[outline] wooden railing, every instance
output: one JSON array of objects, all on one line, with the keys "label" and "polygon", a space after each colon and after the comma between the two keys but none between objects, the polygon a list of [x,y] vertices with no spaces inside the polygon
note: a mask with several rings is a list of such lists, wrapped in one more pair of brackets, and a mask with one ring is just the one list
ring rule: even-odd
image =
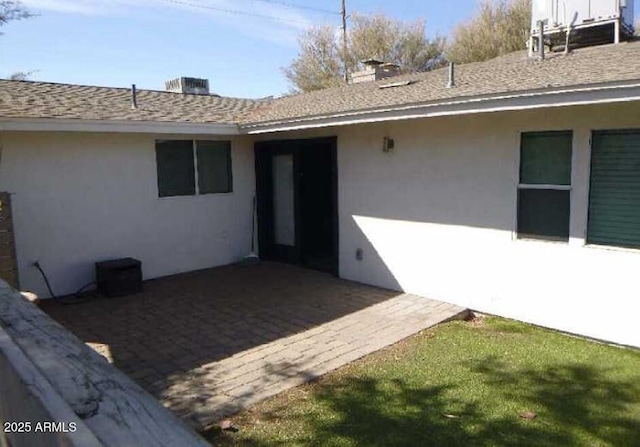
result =
[{"label": "wooden railing", "polygon": [[0,446],[154,446],[207,446],[206,442],[123,373],[10,287],[0,279],[0,421],[4,426],[0,432]]}]

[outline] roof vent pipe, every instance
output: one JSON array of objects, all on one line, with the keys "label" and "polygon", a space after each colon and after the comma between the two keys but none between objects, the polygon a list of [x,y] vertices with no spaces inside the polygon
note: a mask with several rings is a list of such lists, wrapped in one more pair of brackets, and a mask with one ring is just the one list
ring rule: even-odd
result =
[{"label": "roof vent pipe", "polygon": [[456,63],[452,62],[449,65],[449,79],[447,87],[451,88],[455,87],[455,64]]},{"label": "roof vent pipe", "polygon": [[137,94],[136,85],[134,84],[132,84],[131,91],[131,107],[132,109],[136,109],[138,108],[137,99]]},{"label": "roof vent pipe", "polygon": [[544,21],[541,20],[537,22],[538,26],[539,41],[538,46],[539,55],[541,60],[545,60],[544,36]]}]

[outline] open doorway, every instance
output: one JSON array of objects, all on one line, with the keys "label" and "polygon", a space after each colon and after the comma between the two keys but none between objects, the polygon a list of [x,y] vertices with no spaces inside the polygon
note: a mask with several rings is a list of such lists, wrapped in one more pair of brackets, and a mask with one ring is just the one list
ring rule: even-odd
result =
[{"label": "open doorway", "polygon": [[258,210],[258,223],[260,254],[262,258],[292,263],[337,274],[338,270],[337,178],[336,138],[317,138],[315,139],[270,141],[255,143]]}]

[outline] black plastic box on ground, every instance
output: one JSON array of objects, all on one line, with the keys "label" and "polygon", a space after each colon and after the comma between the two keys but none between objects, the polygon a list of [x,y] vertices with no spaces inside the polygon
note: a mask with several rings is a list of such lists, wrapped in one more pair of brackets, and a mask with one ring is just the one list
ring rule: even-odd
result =
[{"label": "black plastic box on ground", "polygon": [[123,258],[119,259],[99,262],[95,262],[96,272],[96,279],[98,292],[109,297],[122,296],[142,292],[142,284],[141,261],[131,258]]}]

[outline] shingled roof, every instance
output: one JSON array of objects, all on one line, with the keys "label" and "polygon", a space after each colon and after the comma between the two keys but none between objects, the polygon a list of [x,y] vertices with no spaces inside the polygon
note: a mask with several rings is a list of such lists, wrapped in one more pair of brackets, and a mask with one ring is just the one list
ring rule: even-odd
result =
[{"label": "shingled roof", "polygon": [[[543,60],[527,57],[526,52],[517,52],[485,62],[465,64],[457,67],[455,88],[447,88],[448,72],[446,68],[428,72],[404,75],[375,82],[367,82],[288,96],[272,100],[255,100],[143,90],[138,90],[138,109],[130,107],[131,93],[129,89],[18,81],[0,81],[0,118],[61,118],[85,120],[105,120],[239,125],[249,127],[311,118],[370,111],[459,99],[532,91],[548,91],[552,89],[640,80],[640,40],[632,42],[579,49],[568,55],[553,53]],[[397,83],[397,87],[379,87]]]},{"label": "shingled roof", "polygon": [[23,81],[12,81],[0,80],[0,117],[13,118],[59,118],[89,120],[104,120],[197,123],[236,124],[248,113],[261,105],[265,101],[223,97],[208,95],[199,95],[147,90],[137,90],[138,109],[131,109],[131,89],[85,86]]},{"label": "shingled roof", "polygon": [[[459,65],[456,69],[454,88],[448,88],[448,68],[426,72],[399,76],[375,82],[360,83],[294,95],[276,100],[267,107],[257,109],[245,118],[245,124],[252,124],[287,121],[297,119],[441,101],[450,99],[583,85],[596,84],[619,81],[640,80],[640,41],[584,48],[565,55],[561,53],[550,53],[545,60],[529,57],[525,51],[513,53],[484,62]],[[391,84],[402,84],[406,82],[410,84],[387,88],[379,87]]]}]

